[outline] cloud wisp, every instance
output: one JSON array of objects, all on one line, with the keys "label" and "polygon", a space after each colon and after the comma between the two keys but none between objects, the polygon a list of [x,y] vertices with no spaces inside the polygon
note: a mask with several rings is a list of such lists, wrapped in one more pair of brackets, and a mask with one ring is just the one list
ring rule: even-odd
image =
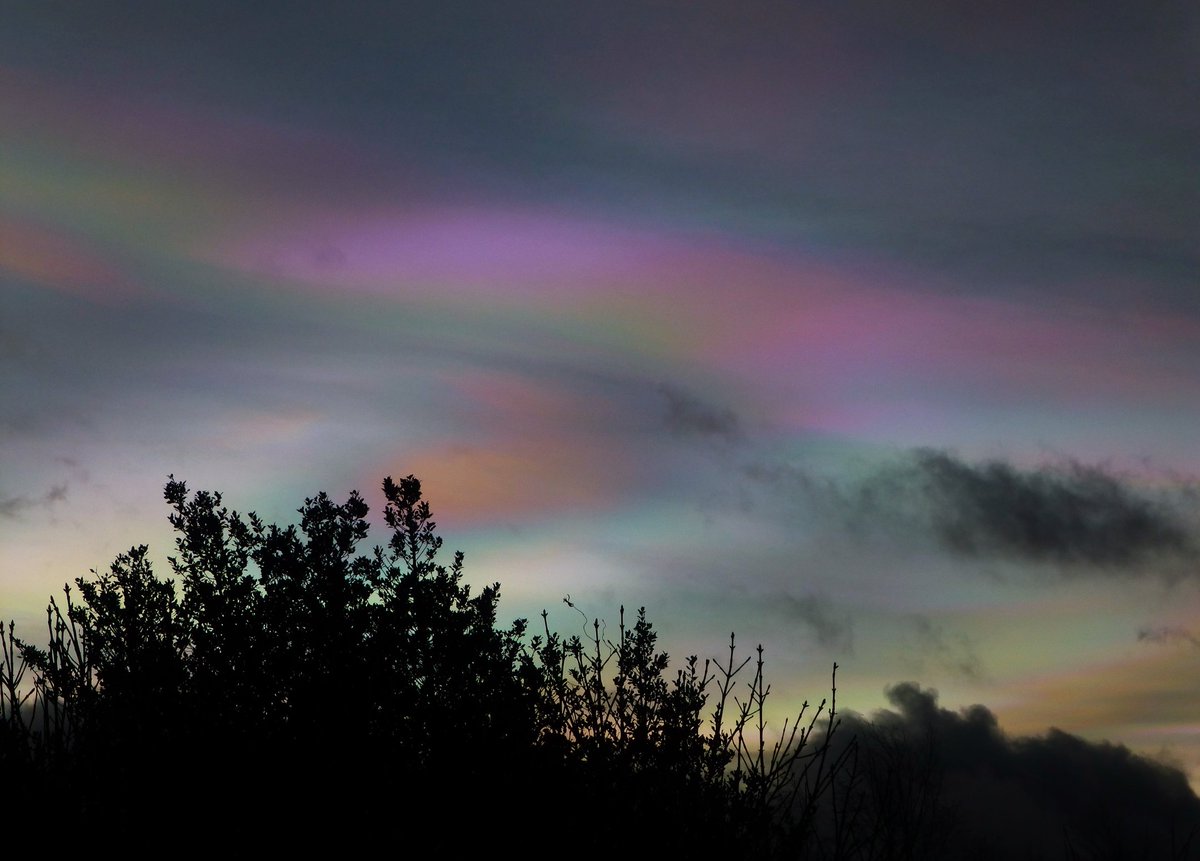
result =
[{"label": "cloud wisp", "polygon": [[665,427],[678,437],[706,439],[729,445],[741,442],[744,436],[739,417],[732,409],[713,405],[680,388],[663,383],[657,389],[666,402]]},{"label": "cloud wisp", "polygon": [[1169,644],[1179,642],[1189,644],[1194,647],[1200,649],[1200,637],[1185,628],[1177,626],[1160,626],[1156,627],[1143,627],[1137,631],[1137,641],[1155,644]]},{"label": "cloud wisp", "polygon": [[0,518],[9,519],[15,519],[31,509],[48,508],[67,498],[68,486],[64,484],[52,486],[46,493],[36,497],[21,495],[0,498]]},{"label": "cloud wisp", "polygon": [[840,654],[853,654],[853,624],[849,614],[836,608],[830,599],[821,594],[807,594],[799,597],[788,593],[774,595],[772,603],[786,618],[806,625],[813,633],[819,645],[830,649]]},{"label": "cloud wisp", "polygon": [[924,615],[918,614],[913,619],[916,649],[922,661],[928,659],[942,669],[962,678],[974,681],[980,681],[985,675],[983,662],[979,655],[971,638],[966,633],[951,631]]}]

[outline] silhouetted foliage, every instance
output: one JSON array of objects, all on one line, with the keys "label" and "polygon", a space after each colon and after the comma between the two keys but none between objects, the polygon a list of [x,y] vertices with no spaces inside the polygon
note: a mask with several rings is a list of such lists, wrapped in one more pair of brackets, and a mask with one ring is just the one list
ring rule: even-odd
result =
[{"label": "silhouetted foliage", "polygon": [[8,774],[19,774],[35,798],[56,798],[55,804],[32,803],[28,815],[52,817],[56,828],[99,839],[153,841],[174,833],[183,817],[199,840],[233,837],[287,842],[289,832],[356,835],[364,822],[386,821],[420,828],[426,848],[481,848],[502,839],[608,843],[614,835],[638,835],[633,855],[720,848],[728,854],[761,857],[778,844],[800,784],[786,779],[812,758],[805,744],[819,716],[836,728],[833,708],[821,703],[802,732],[798,720],[773,749],[764,732],[762,655],[742,701],[735,698],[735,678],[746,667],[731,650],[724,666],[692,659],[668,681],[669,662],[643,609],[627,628],[623,609],[616,643],[604,638],[597,620],[590,641],[555,634],[544,611],[541,634],[528,637],[524,620],[497,626],[498,583],[474,593],[463,581],[463,554],[441,564],[442,541],[416,478],[383,481],[388,544],[360,554],[368,530],[367,505],[356,492],[340,505],[323,493],[304,501],[298,525],[278,526],[226,508],[219,493],[195,492],[171,476],[164,491],[176,537],[169,578],[154,574],[145,545],[118,556],[109,571],[78,580],[47,608],[49,645],[41,650],[17,638],[12,625],[0,634],[0,755]]}]

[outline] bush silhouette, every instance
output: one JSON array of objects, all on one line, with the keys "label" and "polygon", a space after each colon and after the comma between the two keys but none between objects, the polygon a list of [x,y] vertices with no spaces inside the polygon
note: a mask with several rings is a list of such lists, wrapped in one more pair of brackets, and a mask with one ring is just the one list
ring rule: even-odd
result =
[{"label": "bush silhouette", "polygon": [[96,840],[151,844],[187,833],[192,841],[240,839],[277,845],[324,835],[357,842],[385,824],[431,851],[483,850],[505,842],[587,849],[619,846],[637,858],[692,851],[758,858],[801,849],[813,832],[816,806],[846,755],[829,756],[837,722],[833,702],[805,708],[774,742],[766,725],[762,649],[747,682],[731,638],[726,660],[689,660],[673,675],[643,608],[629,626],[622,607],[615,642],[592,620],[590,637],[562,637],[543,611],[540,632],[530,637],[525,620],[497,626],[498,583],[474,592],[463,582],[463,554],[441,564],[441,540],[416,477],[383,481],[388,544],[361,554],[369,507],[356,492],[340,505],[323,493],[304,501],[298,526],[269,524],[226,508],[219,492],[195,492],[171,476],[164,491],[176,537],[170,577],[154,574],[145,545],[118,556],[108,571],[80,579],[47,607],[48,645],[42,649],[0,629],[0,762],[27,790],[27,816],[37,824]]}]

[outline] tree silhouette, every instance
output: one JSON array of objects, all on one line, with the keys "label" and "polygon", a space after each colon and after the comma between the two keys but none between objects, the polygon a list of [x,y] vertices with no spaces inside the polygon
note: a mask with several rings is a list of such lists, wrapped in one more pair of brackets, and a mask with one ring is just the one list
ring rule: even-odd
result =
[{"label": "tree silhouette", "polygon": [[[182,821],[194,840],[304,841],[317,834],[353,839],[374,821],[420,829],[426,849],[484,849],[506,840],[584,847],[637,836],[631,855],[721,850],[727,857],[765,857],[806,831],[805,806],[826,790],[828,740],[838,726],[832,702],[801,713],[776,744],[765,738],[763,654],[740,700],[734,689],[749,660],[717,662],[691,659],[668,681],[669,659],[643,609],[627,628],[623,608],[616,642],[603,638],[598,619],[588,640],[555,634],[544,611],[541,633],[529,637],[525,620],[498,627],[499,583],[474,592],[463,581],[463,555],[441,564],[442,542],[416,477],[383,480],[387,545],[359,553],[369,531],[367,503],[355,491],[340,505],[323,493],[304,501],[298,525],[279,526],[226,508],[219,492],[194,492],[171,476],[164,491],[176,537],[168,578],[155,575],[145,545],[118,556],[108,572],[80,579],[46,610],[50,644],[41,650],[17,638],[11,625],[0,639],[0,763],[19,770],[34,793],[57,802],[31,804],[29,816],[47,816],[60,833],[146,844],[176,837]],[[818,751],[810,743],[819,719],[825,728]]]}]

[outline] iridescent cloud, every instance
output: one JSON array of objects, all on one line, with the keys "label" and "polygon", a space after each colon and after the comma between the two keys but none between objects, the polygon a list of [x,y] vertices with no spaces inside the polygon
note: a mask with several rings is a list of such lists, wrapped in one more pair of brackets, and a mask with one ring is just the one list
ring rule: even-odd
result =
[{"label": "iridescent cloud", "polygon": [[964,14],[944,3],[891,4],[619,3],[546,5],[528,22],[523,4],[432,4],[395,18],[350,7],[311,19],[287,9],[293,39],[278,39],[278,8],[234,3],[220,28],[195,4],[140,17],[94,3],[66,25],[52,4],[25,4],[0,31],[0,366],[1,500],[41,502],[0,521],[0,578],[29,618],[49,591],[142,539],[170,549],[159,495],[168,472],[284,521],[307,494],[363,489],[377,508],[381,476],[417,474],[452,545],[469,547],[468,576],[501,580],[528,613],[570,591],[600,612],[636,597],[683,648],[719,650],[730,627],[767,642],[797,699],[825,685],[831,649],[847,648],[846,695],[865,710],[880,703],[884,686],[917,673],[952,706],[985,701],[1018,733],[1058,723],[1080,733],[1186,744],[1200,764],[1182,643],[1135,643],[1140,627],[1189,630],[1198,599],[1184,584],[1168,595],[1142,559],[1121,578],[1051,578],[1043,559],[949,552],[924,530],[818,503],[927,448],[975,469],[995,460],[1019,473],[1074,462],[1118,475],[1130,493],[1186,498],[1200,469],[1200,320],[1195,303],[1194,53],[1183,7],[990,5]]}]

